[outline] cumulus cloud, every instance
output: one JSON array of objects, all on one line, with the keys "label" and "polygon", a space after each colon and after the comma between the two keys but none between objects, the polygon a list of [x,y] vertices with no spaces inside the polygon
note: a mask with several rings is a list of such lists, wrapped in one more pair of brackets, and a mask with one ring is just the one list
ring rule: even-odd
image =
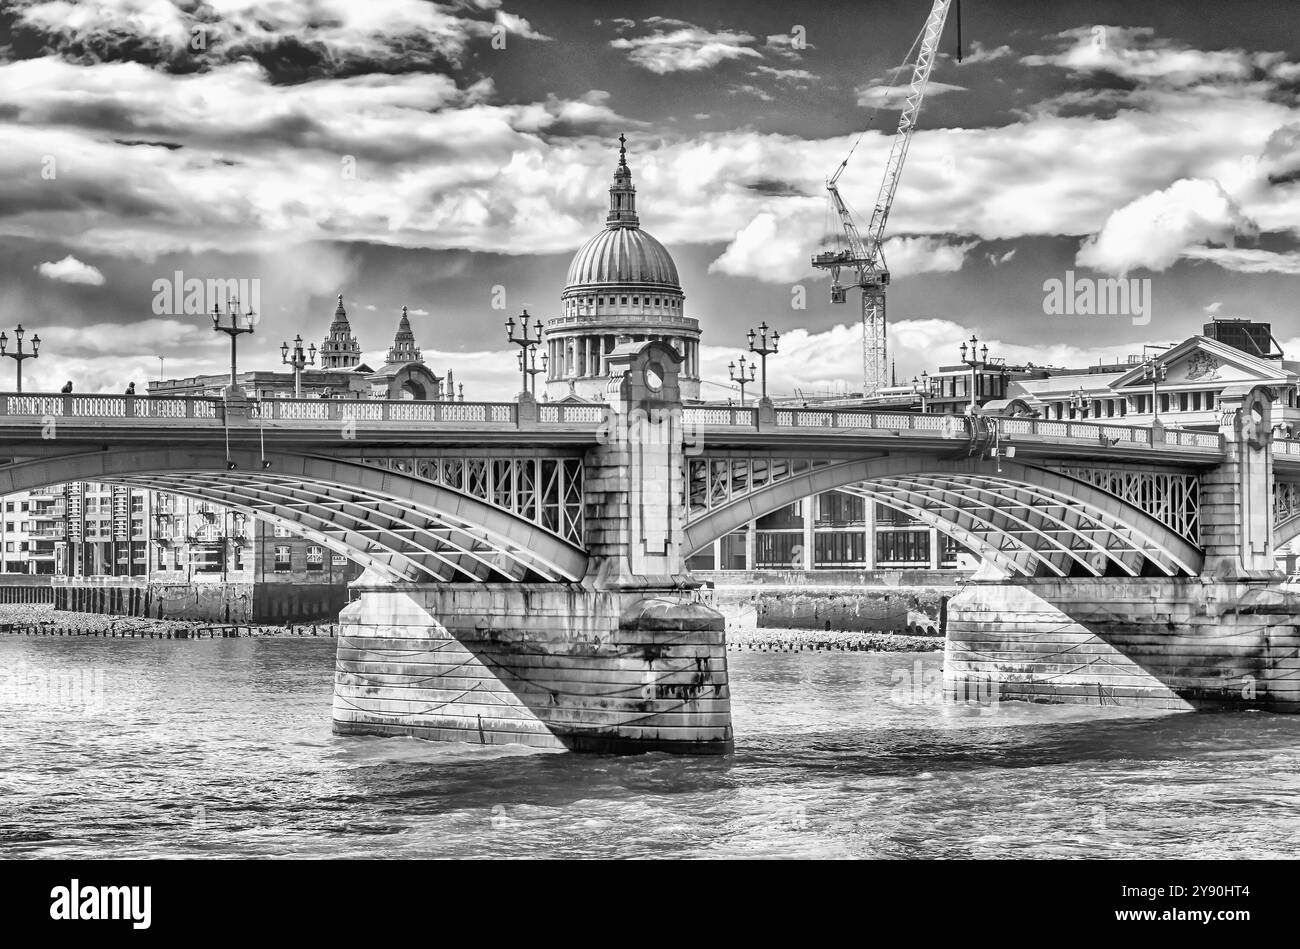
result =
[{"label": "cumulus cloud", "polygon": [[[606,92],[500,103],[490,79],[462,87],[449,77],[424,71],[281,83],[255,62],[223,63],[195,73],[171,76],[136,62],[74,64],[52,56],[0,64],[0,219],[0,237],[41,235],[76,254],[150,257],[175,252],[275,250],[289,241],[341,241],[515,254],[556,253],[576,249],[602,217],[614,134],[637,124],[616,113]],[[1219,179],[1245,216],[1266,231],[1300,231],[1300,188],[1285,178],[1295,166],[1293,138],[1283,131],[1300,121],[1293,101],[1250,85],[1125,91],[1130,106],[1106,120],[1041,111],[1000,127],[918,129],[890,220],[895,232],[953,242],[1099,233],[1115,211],[1182,178]],[[740,128],[631,144],[644,225],[667,244],[718,243],[729,245],[715,271],[745,273],[766,253],[775,279],[790,280],[816,246],[825,216],[824,177],[843,159],[856,135],[811,139]],[[891,137],[875,130],[864,136],[840,188],[853,207],[872,207]],[[738,182],[738,167],[746,179],[784,182],[779,196]],[[763,251],[764,226],[793,253]],[[57,161],[58,179],[44,182],[38,172],[47,156]],[[661,19],[649,27],[667,34],[689,27]]]},{"label": "cumulus cloud", "polygon": [[1163,190],[1144,195],[1112,213],[1099,233],[1083,242],[1076,257],[1076,264],[1107,272],[1122,274],[1139,267],[1157,271],[1166,269],[1193,246],[1208,242],[1223,243],[1231,241],[1240,233],[1253,233],[1256,229],[1218,182],[1202,179],[1181,179]]},{"label": "cumulus cloud", "polygon": [[655,17],[644,22],[657,26],[650,34],[633,37],[620,37],[609,42],[613,48],[628,51],[628,60],[641,68],[660,75],[683,71],[698,71],[712,68],[723,62],[745,58],[761,58],[762,54],[750,45],[756,41],[755,37],[747,33],[726,30],[713,31],[682,21]]},{"label": "cumulus cloud", "polygon": [[[820,202],[805,198],[797,200],[806,210],[792,220],[770,211],[760,212],[737,234],[721,255],[710,264],[709,272],[756,279],[773,283],[790,283],[825,275],[810,264],[812,255],[822,249],[818,227],[822,220],[813,210]],[[893,277],[904,277],[929,272],[949,272],[961,269],[968,252],[976,245],[976,241],[951,243],[939,238],[901,236],[886,239],[884,247],[885,259]]]},{"label": "cumulus cloud", "polygon": [[1061,48],[1054,53],[1023,56],[1020,62],[1032,66],[1055,66],[1079,73],[1104,72],[1135,81],[1187,85],[1211,79],[1245,80],[1251,77],[1256,69],[1274,64],[1277,56],[1239,50],[1197,50],[1156,36],[1153,28],[1097,25],[1068,30],[1056,35]]},{"label": "cumulus cloud", "polygon": [[[861,392],[862,378],[862,326],[849,322],[817,333],[806,329],[792,329],[781,336],[780,372],[771,394],[779,396]],[[981,328],[939,318],[923,318],[891,322],[889,330],[889,355],[901,384],[922,372],[957,361],[959,346],[973,334],[981,334]],[[1046,344],[1036,338],[1031,344],[980,336],[992,353],[1002,357],[1010,364],[1082,368],[1104,362],[1116,364],[1132,353],[1132,345]],[[728,380],[727,364],[738,356],[735,348],[705,345],[701,350],[702,371],[705,379]],[[709,391],[710,398],[719,398],[719,391]]]},{"label": "cumulus cloud", "polygon": [[71,254],[56,262],[42,262],[35,268],[40,275],[48,279],[64,283],[100,286],[105,283],[105,278],[100,270],[79,260]]},{"label": "cumulus cloud", "polygon": [[[435,63],[459,64],[470,42],[492,38],[502,28],[510,36],[539,41],[549,40],[526,19],[501,9],[497,3],[478,5],[483,12],[492,11],[492,20],[466,15],[464,8],[415,0],[368,0],[364,4],[343,0],[313,0],[311,4],[266,3],[261,0],[223,0],[218,4],[186,4],[164,0],[98,0],[94,3],[70,3],[65,0],[19,0],[14,4],[16,25],[38,32],[70,49],[104,51],[122,48],[187,72],[197,63],[211,65],[265,55],[273,58],[276,51],[292,47],[300,58],[309,57],[316,72],[332,72],[358,64],[425,65]],[[98,54],[78,53],[82,60],[98,59]]]}]

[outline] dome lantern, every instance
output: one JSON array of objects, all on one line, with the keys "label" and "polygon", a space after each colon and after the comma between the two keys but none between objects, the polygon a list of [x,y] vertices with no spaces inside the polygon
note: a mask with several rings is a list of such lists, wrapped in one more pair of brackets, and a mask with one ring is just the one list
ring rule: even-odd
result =
[{"label": "dome lantern", "polygon": [[609,191],[610,197],[610,209],[606,221],[607,227],[639,227],[639,220],[636,210],[636,190],[632,183],[631,171],[626,161],[626,137],[620,133],[620,154],[619,163],[614,176],[614,182]]}]

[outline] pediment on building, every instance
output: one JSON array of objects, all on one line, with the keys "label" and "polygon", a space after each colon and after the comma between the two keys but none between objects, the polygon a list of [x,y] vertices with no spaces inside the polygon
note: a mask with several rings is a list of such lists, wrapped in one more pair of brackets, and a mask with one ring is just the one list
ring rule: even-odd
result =
[{"label": "pediment on building", "polygon": [[[1287,383],[1292,374],[1285,369],[1279,360],[1260,359],[1220,342],[1201,336],[1193,336],[1157,357],[1167,368],[1167,375],[1161,382],[1162,387],[1179,386],[1211,385],[1217,388],[1229,385],[1256,384],[1280,385]],[[1143,366],[1136,366],[1113,381],[1112,388],[1119,390],[1149,386],[1151,380],[1145,376]]]}]

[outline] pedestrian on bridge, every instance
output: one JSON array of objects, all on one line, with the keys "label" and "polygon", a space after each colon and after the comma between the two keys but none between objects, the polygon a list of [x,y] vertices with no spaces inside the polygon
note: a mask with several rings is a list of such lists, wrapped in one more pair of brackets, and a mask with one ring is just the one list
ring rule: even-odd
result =
[{"label": "pedestrian on bridge", "polygon": [[64,385],[61,390],[62,393],[67,394],[73,392],[73,384],[71,380],[68,380]]},{"label": "pedestrian on bridge", "polygon": [[135,395],[135,385],[133,381],[128,384],[128,386],[125,391],[125,395]]}]

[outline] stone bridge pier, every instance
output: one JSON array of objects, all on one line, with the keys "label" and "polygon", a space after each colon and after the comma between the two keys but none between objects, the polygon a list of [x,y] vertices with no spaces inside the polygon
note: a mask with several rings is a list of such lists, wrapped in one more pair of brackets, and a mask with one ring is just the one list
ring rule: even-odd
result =
[{"label": "stone bridge pier", "polygon": [[596,445],[587,451],[583,465],[587,572],[580,583],[392,583],[369,571],[353,585],[358,597],[341,612],[333,715],[336,734],[400,735],[474,743],[515,743],[546,748],[618,753],[657,751],[719,755],[733,748],[723,617],[697,601],[696,588],[683,567],[682,415],[678,379],[680,356],[663,342],[621,343],[610,356],[609,410]]},{"label": "stone bridge pier", "polygon": [[986,567],[949,602],[944,673],[949,696],[996,693],[1003,699],[1176,709],[1252,708],[1300,713],[1300,599],[1279,590],[1273,548],[1272,393],[1265,388],[1244,388],[1223,393],[1221,431],[1226,450],[1222,462],[1199,476],[1200,528],[1204,560],[1199,576],[1009,579]]}]

